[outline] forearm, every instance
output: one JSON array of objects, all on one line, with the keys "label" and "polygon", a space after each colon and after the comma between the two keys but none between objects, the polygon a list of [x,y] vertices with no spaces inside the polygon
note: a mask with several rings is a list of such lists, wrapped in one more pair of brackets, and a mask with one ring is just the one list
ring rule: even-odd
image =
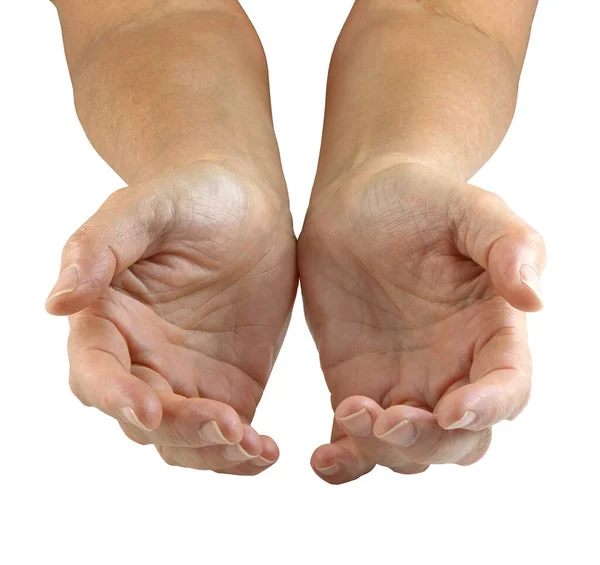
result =
[{"label": "forearm", "polygon": [[[514,112],[519,78],[535,7],[535,1],[525,0],[511,13],[508,7],[503,20],[495,13],[506,1],[489,2],[485,8],[480,0],[457,2],[419,2],[408,0],[358,0],[337,44],[331,65],[322,153],[317,186],[326,184],[342,171],[351,169],[370,159],[417,161],[432,165],[460,178],[468,178],[489,159],[505,135]],[[451,5],[454,11],[450,14],[443,5]],[[470,13],[476,21],[468,21]]]},{"label": "forearm", "polygon": [[128,182],[143,180],[197,160],[244,161],[249,168],[259,170],[273,185],[282,185],[279,156],[272,125],[266,63],[260,41],[238,3],[234,1],[181,0],[176,2],[143,0],[119,4],[97,0],[93,1],[57,0],[78,115],[91,142],[103,158]]}]

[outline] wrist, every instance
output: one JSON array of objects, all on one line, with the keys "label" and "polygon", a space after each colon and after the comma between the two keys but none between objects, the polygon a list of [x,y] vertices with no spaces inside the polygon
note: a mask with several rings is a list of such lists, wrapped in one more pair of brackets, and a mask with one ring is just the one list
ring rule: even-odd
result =
[{"label": "wrist", "polygon": [[313,200],[322,193],[334,193],[339,194],[352,191],[353,186],[362,186],[363,182],[384,171],[405,165],[416,165],[432,171],[458,182],[466,182],[469,176],[464,173],[465,166],[461,169],[458,163],[459,155],[446,155],[439,151],[408,150],[404,147],[385,147],[380,145],[375,148],[365,148],[355,154],[352,159],[343,163],[340,167],[335,169],[330,168],[318,170],[312,193]]},{"label": "wrist", "polygon": [[359,190],[374,177],[392,169],[405,170],[409,171],[415,168],[424,168],[458,181],[459,177],[446,169],[445,166],[430,155],[424,154],[412,154],[404,152],[394,151],[386,152],[382,151],[377,153],[373,152],[363,154],[360,159],[356,159],[353,163],[341,168],[338,174],[333,175],[327,179],[323,178],[321,183],[318,175],[311,197],[311,203],[320,198],[330,199],[345,198],[351,195],[355,190]]}]

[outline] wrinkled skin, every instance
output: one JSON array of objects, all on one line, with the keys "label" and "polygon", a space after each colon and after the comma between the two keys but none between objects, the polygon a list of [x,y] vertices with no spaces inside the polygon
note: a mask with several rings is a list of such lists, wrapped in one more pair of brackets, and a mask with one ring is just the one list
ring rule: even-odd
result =
[{"label": "wrinkled skin", "polygon": [[70,314],[69,354],[71,363],[71,389],[85,404],[92,405],[117,418],[126,434],[136,442],[156,445],[163,458],[170,464],[237,474],[257,474],[276,461],[279,449],[269,436],[260,436],[250,425],[287,329],[297,285],[295,240],[287,206],[268,190],[218,165],[199,163],[155,181],[117,191],[92,218],[66,243],[62,267],[77,263],[81,277],[76,289],[50,300],[47,308],[55,314]]},{"label": "wrinkled skin", "polygon": [[[524,312],[541,308],[540,297],[518,279],[519,262],[528,262],[531,255],[543,269],[543,243],[537,234],[517,218],[496,196],[416,164],[405,164],[376,172],[368,171],[339,180],[315,195],[299,243],[299,265],[307,319],[317,345],[336,416],[331,443],[317,449],[311,463],[322,478],[336,484],[359,478],[379,463],[401,473],[421,472],[431,463],[471,464],[480,459],[490,445],[492,424],[516,417],[526,404],[530,393],[531,359],[528,351]],[[475,422],[460,421],[467,411],[476,413]]]}]

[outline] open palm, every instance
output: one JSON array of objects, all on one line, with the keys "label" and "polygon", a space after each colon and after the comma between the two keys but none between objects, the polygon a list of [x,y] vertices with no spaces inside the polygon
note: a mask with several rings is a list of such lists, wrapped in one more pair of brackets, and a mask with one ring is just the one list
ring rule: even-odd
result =
[{"label": "open palm", "polygon": [[197,164],[158,180],[117,191],[67,243],[63,256],[63,276],[47,306],[54,314],[71,314],[69,346],[72,389],[81,400],[117,418],[126,434],[139,443],[156,445],[163,458],[170,464],[241,474],[257,474],[278,458],[278,448],[269,436],[260,436],[250,425],[284,337],[296,290],[297,281],[294,238],[288,211],[267,188],[252,185],[220,166]]},{"label": "open palm", "polygon": [[530,389],[531,364],[527,341],[524,312],[541,308],[538,273],[545,267],[542,239],[507,208],[498,197],[417,164],[404,164],[373,174],[359,176],[331,186],[313,200],[300,241],[300,274],[309,325],[317,344],[336,415],[331,443],[318,448],[312,459],[313,468],[327,481],[340,484],[356,478],[380,464],[402,473],[418,473],[433,463],[471,464],[481,458],[489,446],[493,423],[514,418],[526,405]]}]

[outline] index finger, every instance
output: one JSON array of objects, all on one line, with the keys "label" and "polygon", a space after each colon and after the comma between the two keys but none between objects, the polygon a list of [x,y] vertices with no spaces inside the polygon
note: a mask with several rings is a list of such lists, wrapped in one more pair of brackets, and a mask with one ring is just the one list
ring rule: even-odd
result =
[{"label": "index finger", "polygon": [[162,419],[162,406],[156,392],[147,384],[130,373],[130,359],[126,342],[114,323],[87,310],[70,317],[71,329],[68,342],[70,369],[69,383],[72,391],[83,404],[96,408],[122,422],[128,422],[146,430],[157,429]]},{"label": "index finger", "polygon": [[440,426],[448,430],[463,429],[478,431],[504,420],[513,419],[524,409],[530,397],[532,369],[531,358],[528,346],[524,320],[522,327],[504,328],[494,333],[473,360],[470,377],[471,383],[456,389],[442,399],[434,410]]}]

